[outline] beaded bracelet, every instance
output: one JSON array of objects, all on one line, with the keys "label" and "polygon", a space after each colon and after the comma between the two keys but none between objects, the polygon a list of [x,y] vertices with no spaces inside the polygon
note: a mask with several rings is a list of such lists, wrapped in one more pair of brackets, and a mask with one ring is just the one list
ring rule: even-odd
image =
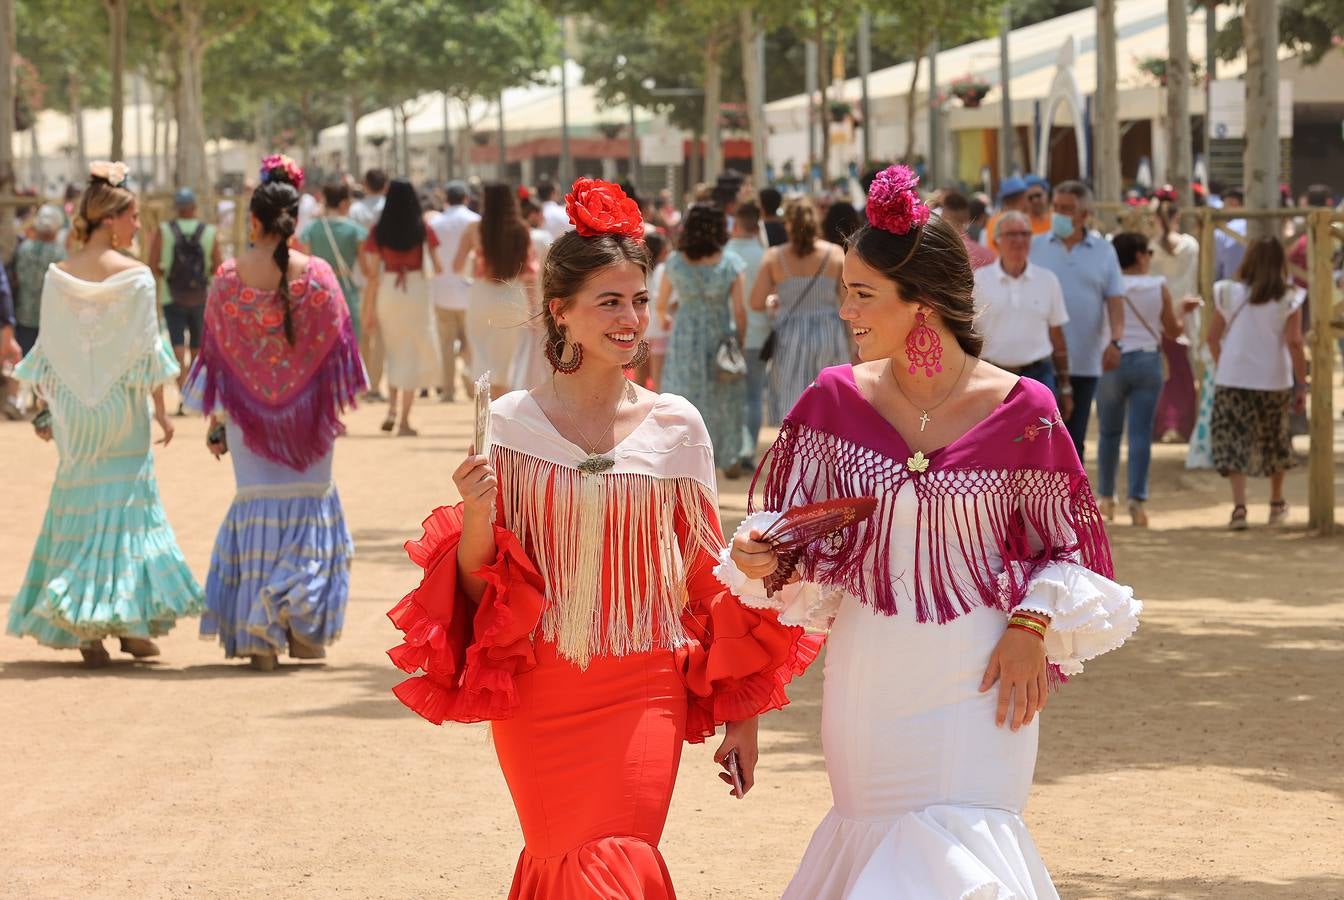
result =
[{"label": "beaded bracelet", "polygon": [[1030,633],[1044,641],[1045,636],[1043,631],[1029,626],[1020,622],[1010,621],[1006,628],[1020,630]]},{"label": "beaded bracelet", "polygon": [[1050,624],[1050,620],[1042,615],[1036,613],[1024,611],[1016,611],[1011,614],[1010,618],[1026,619],[1038,623],[1043,627],[1048,628]]}]

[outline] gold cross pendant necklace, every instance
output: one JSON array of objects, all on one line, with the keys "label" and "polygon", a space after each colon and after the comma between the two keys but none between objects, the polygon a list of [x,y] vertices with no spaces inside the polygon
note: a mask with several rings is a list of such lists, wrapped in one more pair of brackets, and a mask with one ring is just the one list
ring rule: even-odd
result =
[{"label": "gold cross pendant necklace", "polygon": [[911,400],[902,387],[898,378],[894,373],[894,360],[890,360],[887,369],[902,396],[910,406],[920,410],[920,432],[923,433],[931,420],[930,412],[936,410],[950,399],[965,372],[969,354],[965,354],[963,358],[962,366],[957,378],[945,396],[937,403],[925,409]]}]

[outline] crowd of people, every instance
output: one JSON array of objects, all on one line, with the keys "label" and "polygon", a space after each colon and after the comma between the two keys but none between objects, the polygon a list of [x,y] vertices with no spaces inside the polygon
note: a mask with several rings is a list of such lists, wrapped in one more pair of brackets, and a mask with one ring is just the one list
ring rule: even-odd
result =
[{"label": "crowd of people", "polygon": [[[318,660],[341,633],[355,549],[332,473],[344,412],[359,401],[388,404],[382,431],[413,439],[416,401],[470,401],[481,378],[493,397],[491,443],[448,465],[463,502],[434,509],[408,549],[422,582],[389,613],[404,639],[389,655],[411,677],[395,688],[399,700],[431,722],[488,720],[526,839],[512,888],[514,897],[586,898],[597,878],[619,897],[672,897],[671,877],[658,850],[683,744],[726,731],[714,759],[739,798],[755,781],[757,716],[778,708],[829,637],[822,739],[834,794],[786,897],[964,896],[987,885],[1027,899],[1057,896],[1021,816],[1034,771],[1038,718],[1050,692],[1134,632],[1141,604],[1115,579],[1105,528],[1118,506],[1120,443],[1128,440],[1126,503],[1132,524],[1145,526],[1153,440],[1189,440],[1191,465],[1212,465],[1232,484],[1231,529],[1247,528],[1248,478],[1270,478],[1270,524],[1285,522],[1284,474],[1293,461],[1289,415],[1304,401],[1303,298],[1279,238],[1252,239],[1206,300],[1195,289],[1199,250],[1166,191],[1150,204],[1158,227],[1103,236],[1093,228],[1091,191],[1081,182],[1007,178],[998,205],[951,190],[921,193],[914,172],[894,165],[865,177],[864,198],[784,196],[726,175],[679,210],[663,194],[645,203],[632,188],[584,178],[568,186],[448,183],[428,192],[377,170],[313,187],[293,159],[267,156],[249,202],[247,243],[229,253],[187,189],[134,261],[140,206],[121,163],[97,163],[72,209],[38,208],[0,290],[0,352],[16,366],[0,403],[57,446],[60,462],[27,574],[9,609],[8,631],[107,665],[109,636],[136,659],[158,655],[155,639],[189,616],[232,657],[269,672],[282,656]],[[184,413],[207,416],[207,451],[231,459],[236,486],[202,588],[183,557],[159,499],[150,439],[172,442],[171,385]],[[782,554],[765,536],[790,508],[871,499],[874,513]],[[730,540],[719,529],[717,484],[753,472],[749,514]],[[1097,411],[1096,492],[1083,468],[1093,405]]]}]

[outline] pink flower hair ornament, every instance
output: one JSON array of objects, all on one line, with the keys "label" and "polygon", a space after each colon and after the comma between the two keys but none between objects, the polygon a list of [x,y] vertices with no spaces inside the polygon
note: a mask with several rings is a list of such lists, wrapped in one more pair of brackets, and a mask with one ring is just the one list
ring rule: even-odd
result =
[{"label": "pink flower hair ornament", "polygon": [[275,154],[265,157],[262,161],[260,171],[260,184],[266,184],[275,181],[283,181],[289,183],[297,190],[301,190],[304,180],[304,170],[294,159],[282,154]]},{"label": "pink flower hair ornament", "polygon": [[931,213],[916,190],[920,178],[907,166],[894,165],[880,171],[869,188],[865,210],[869,224],[874,227],[898,235],[905,235],[927,223]]}]

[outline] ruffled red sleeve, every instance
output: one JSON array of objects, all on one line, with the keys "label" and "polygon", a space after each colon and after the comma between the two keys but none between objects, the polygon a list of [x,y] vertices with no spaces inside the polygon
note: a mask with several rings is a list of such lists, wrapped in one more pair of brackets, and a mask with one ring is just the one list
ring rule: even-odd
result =
[{"label": "ruffled red sleeve", "polygon": [[[745,719],[789,704],[785,686],[796,676],[801,675],[819,654],[824,637],[807,634],[802,627],[780,624],[777,611],[745,607],[711,574],[716,558],[702,551],[692,564],[688,581],[688,601],[681,620],[690,642],[677,650],[677,663],[689,695],[685,741],[698,744],[714,734],[719,724]],[[718,531],[717,511],[706,510]]]},{"label": "ruffled red sleeve", "polygon": [[536,666],[530,635],[539,623],[544,605],[544,580],[511,532],[495,525],[496,559],[474,573],[487,583],[479,604],[473,604],[457,585],[457,550],[462,531],[462,506],[437,508],[423,523],[424,536],[405,545],[410,559],[425,571],[420,583],[387,614],[404,636],[403,642],[387,652],[395,666],[414,676],[395,686],[394,694],[409,708],[436,725],[448,720],[468,723],[510,717],[519,705],[513,677]]}]

